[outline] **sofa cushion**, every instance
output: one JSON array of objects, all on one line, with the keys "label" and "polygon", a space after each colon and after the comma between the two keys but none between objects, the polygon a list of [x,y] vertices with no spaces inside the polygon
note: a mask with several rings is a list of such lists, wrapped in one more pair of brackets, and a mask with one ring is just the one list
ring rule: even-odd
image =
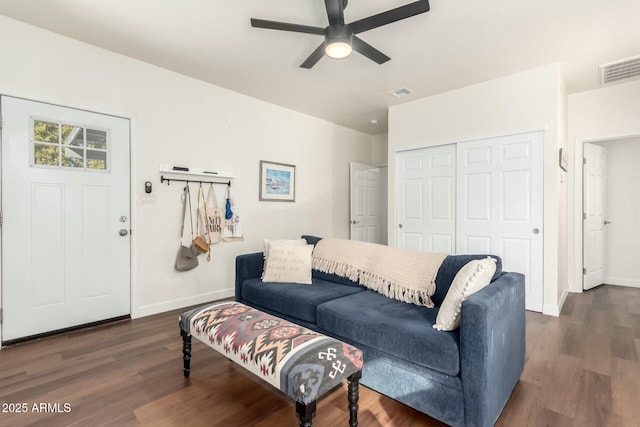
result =
[{"label": "sofa cushion", "polygon": [[306,244],[310,244],[314,246],[323,238],[311,235],[303,235],[302,234],[301,239],[303,239],[308,243]]},{"label": "sofa cushion", "polygon": [[268,255],[265,255],[265,266],[262,280],[265,282],[293,283],[312,284],[312,257],[313,245],[308,245],[301,238],[303,244],[297,243],[272,241],[269,245],[265,244],[265,254],[267,254],[266,249],[269,248]]},{"label": "sofa cushion", "polygon": [[312,277],[315,278],[326,281],[342,285],[350,286],[359,288],[363,289],[359,283],[351,280],[346,277],[342,277],[332,273],[327,273],[314,269],[312,271]]},{"label": "sofa cushion", "polygon": [[312,279],[312,285],[304,284],[263,282],[259,277],[244,281],[242,288],[242,299],[262,307],[268,307],[271,311],[284,314],[289,317],[295,318],[314,323],[316,322],[316,306],[332,299],[342,297],[363,291],[363,289],[334,283],[318,279]]},{"label": "sofa cushion", "polygon": [[336,336],[371,347],[414,363],[451,375],[457,375],[460,369],[459,336],[458,331],[442,332],[433,329],[438,309],[420,306],[391,299],[370,290],[326,302],[318,306],[316,318],[318,326]]},{"label": "sofa cushion", "polygon": [[439,307],[442,303],[455,277],[455,276],[462,267],[472,260],[478,260],[483,259],[489,256],[496,260],[496,270],[491,280],[492,281],[496,280],[502,273],[502,261],[500,257],[493,255],[483,254],[485,255],[450,255],[446,257],[439,269],[435,280],[436,286],[436,290],[434,294],[431,298],[435,305]]},{"label": "sofa cushion", "polygon": [[[356,281],[351,280],[346,277],[342,277],[335,274],[323,272],[313,268],[312,273],[313,278],[316,278],[328,281],[334,282],[345,285],[350,286],[360,287],[360,284]],[[305,240],[309,244],[314,246],[323,238],[319,237],[310,235],[302,235],[301,238]]]},{"label": "sofa cushion", "polygon": [[267,266],[267,261],[269,257],[269,253],[270,247],[272,243],[287,243],[304,245],[307,244],[306,240],[302,239],[282,239],[278,240],[272,239],[264,239],[263,242],[263,276],[265,270]]},{"label": "sofa cushion", "polygon": [[472,260],[462,267],[456,275],[439,310],[436,320],[436,324],[433,325],[434,329],[445,331],[450,331],[458,328],[460,324],[461,307],[464,300],[476,292],[488,285],[495,272],[496,266],[496,259],[489,257],[482,260]]}]

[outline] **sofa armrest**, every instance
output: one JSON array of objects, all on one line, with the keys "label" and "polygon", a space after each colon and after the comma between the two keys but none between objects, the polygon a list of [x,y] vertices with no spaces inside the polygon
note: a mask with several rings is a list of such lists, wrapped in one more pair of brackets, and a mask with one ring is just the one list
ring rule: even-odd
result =
[{"label": "sofa armrest", "polygon": [[493,426],[510,396],[524,369],[525,353],[525,289],[523,274],[510,272],[503,274],[488,286],[470,297],[462,304],[460,334],[461,377],[465,406],[465,426]]},{"label": "sofa armrest", "polygon": [[262,251],[256,253],[244,254],[236,257],[235,295],[235,300],[241,303],[242,299],[241,295],[243,282],[248,279],[262,277],[264,259]]}]

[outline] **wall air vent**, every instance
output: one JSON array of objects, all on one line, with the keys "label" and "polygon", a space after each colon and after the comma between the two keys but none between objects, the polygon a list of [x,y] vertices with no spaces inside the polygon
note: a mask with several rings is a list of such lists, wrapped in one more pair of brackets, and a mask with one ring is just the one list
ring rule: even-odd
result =
[{"label": "wall air vent", "polygon": [[599,84],[602,86],[622,81],[626,81],[634,79],[640,78],[640,55],[638,56],[632,57],[601,65],[599,67]]},{"label": "wall air vent", "polygon": [[390,94],[393,96],[399,98],[412,94],[412,91],[409,89],[405,87],[394,91]]}]

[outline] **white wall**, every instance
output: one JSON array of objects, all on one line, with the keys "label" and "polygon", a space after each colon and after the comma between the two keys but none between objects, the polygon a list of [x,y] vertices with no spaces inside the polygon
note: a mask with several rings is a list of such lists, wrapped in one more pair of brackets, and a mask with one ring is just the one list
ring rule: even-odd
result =
[{"label": "white wall", "polygon": [[558,149],[556,149],[556,165],[558,185],[558,231],[557,240],[558,244],[557,255],[558,259],[557,263],[558,267],[558,287],[557,291],[558,307],[561,308],[569,292],[569,265],[568,261],[569,243],[569,227],[568,218],[569,194],[568,171],[563,171],[559,166],[559,148],[563,148],[565,159],[568,155],[568,98],[565,84],[563,78],[558,78],[558,105],[557,109],[558,119]]},{"label": "white wall", "polygon": [[377,166],[388,166],[388,133],[384,133],[378,134],[373,136],[373,146],[372,165]]},{"label": "white wall", "polygon": [[640,81],[633,81],[628,83],[614,85],[600,89],[573,94],[568,97],[569,183],[569,245],[568,264],[574,267],[569,270],[569,289],[573,292],[582,292],[582,193],[582,142],[592,142],[640,135]]},{"label": "white wall", "polygon": [[388,244],[388,232],[384,233],[384,224],[388,223],[389,200],[388,195],[388,132],[373,135],[373,142],[372,165],[380,167],[380,176],[379,189],[380,187],[379,202],[381,231],[380,242],[382,244]]},{"label": "white wall", "polygon": [[[304,233],[348,238],[348,163],[352,161],[367,163],[372,159],[372,137],[311,117],[82,43],[0,16],[0,93],[132,118],[132,179],[134,186],[132,219],[133,233],[132,315],[136,317],[230,296],[233,292],[235,258],[237,254],[261,250],[261,240],[266,237],[296,237]],[[245,242],[222,244],[214,247],[212,261],[208,265],[202,256],[201,266],[191,272],[177,273],[173,268],[179,233],[181,185],[160,185],[159,164],[173,164],[232,171],[237,177],[232,186],[233,194],[244,221]],[[296,165],[296,203],[258,202],[259,160],[269,160]],[[157,204],[139,204],[146,180],[153,181]]]},{"label": "white wall", "polygon": [[396,194],[395,171],[396,161],[395,154],[398,150],[439,145],[533,131],[544,130],[545,147],[544,152],[544,313],[558,315],[561,303],[558,281],[559,274],[558,255],[559,211],[559,186],[558,149],[563,131],[559,122],[562,118],[560,102],[564,95],[562,81],[558,66],[554,64],[425,98],[390,108],[389,115],[389,146],[388,150],[389,168],[389,243],[395,245],[396,238],[396,223],[395,206]]},{"label": "white wall", "polygon": [[[333,192],[334,205],[333,212],[334,235],[349,239],[350,233],[350,162],[354,161],[367,164],[371,164],[372,152],[372,137],[356,131],[336,126],[333,134],[334,148],[332,157],[333,169],[332,176],[334,181]],[[364,148],[368,149],[366,154]],[[354,160],[358,158],[362,160]]]},{"label": "white wall", "polygon": [[640,169],[638,165],[640,158],[640,136],[635,138],[614,140],[601,143],[607,150],[606,209],[605,219],[612,222],[606,226],[607,238],[605,251],[606,257],[606,283],[618,285],[640,287],[640,221],[640,185]]}]

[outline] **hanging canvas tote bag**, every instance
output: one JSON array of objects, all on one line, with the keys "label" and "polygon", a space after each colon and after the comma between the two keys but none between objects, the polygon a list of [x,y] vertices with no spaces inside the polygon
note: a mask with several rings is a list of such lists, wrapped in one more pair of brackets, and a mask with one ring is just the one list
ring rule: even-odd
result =
[{"label": "hanging canvas tote bag", "polygon": [[230,185],[227,186],[226,209],[226,214],[228,214],[229,218],[225,219],[223,230],[223,240],[226,242],[240,241],[244,240],[242,228],[242,224],[238,209],[233,200],[230,194]]},{"label": "hanging canvas tote bag", "polygon": [[189,203],[191,227],[191,241],[193,241],[193,225],[191,215],[191,210],[189,190],[188,184],[186,185],[183,194],[183,205],[182,216],[181,233],[179,243],[179,247],[175,263],[175,269],[179,271],[188,271],[193,269],[198,266],[198,257],[201,253],[192,243],[189,247],[183,244],[184,230],[184,225],[186,217],[186,209],[187,203]]},{"label": "hanging canvas tote bag", "polygon": [[218,199],[213,184],[211,184],[207,194],[205,206],[206,213],[205,218],[209,228],[210,244],[218,244],[222,239],[222,230],[224,223],[224,210],[218,207]]}]

